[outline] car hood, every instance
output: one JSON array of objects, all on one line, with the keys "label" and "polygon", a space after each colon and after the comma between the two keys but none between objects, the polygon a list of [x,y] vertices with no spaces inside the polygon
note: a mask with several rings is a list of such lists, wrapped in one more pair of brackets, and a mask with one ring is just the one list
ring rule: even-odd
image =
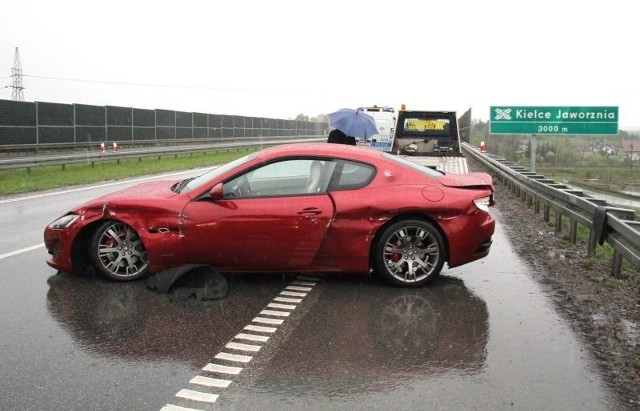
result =
[{"label": "car hood", "polygon": [[167,199],[175,196],[178,194],[172,191],[171,192],[171,187],[176,181],[156,181],[152,182],[146,182],[96,198],[84,204],[84,206],[100,203],[111,202],[132,202],[156,199]]},{"label": "car hood", "polygon": [[468,173],[462,174],[448,173],[443,176],[440,180],[441,184],[448,187],[492,187],[492,178],[489,174],[478,172],[474,173]]}]

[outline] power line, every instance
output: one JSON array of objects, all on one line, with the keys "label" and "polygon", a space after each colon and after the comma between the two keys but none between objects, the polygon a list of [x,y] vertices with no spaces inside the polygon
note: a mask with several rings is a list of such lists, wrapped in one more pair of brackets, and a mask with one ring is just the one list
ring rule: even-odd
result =
[{"label": "power line", "polygon": [[222,87],[198,86],[166,84],[148,83],[124,82],[86,79],[68,78],[47,76],[31,75],[24,74],[23,76],[33,78],[49,80],[65,81],[74,82],[99,84],[118,85],[128,86],[143,87],[172,88],[183,89],[202,90],[225,91],[241,91],[275,92],[279,90],[261,89],[251,89]]}]

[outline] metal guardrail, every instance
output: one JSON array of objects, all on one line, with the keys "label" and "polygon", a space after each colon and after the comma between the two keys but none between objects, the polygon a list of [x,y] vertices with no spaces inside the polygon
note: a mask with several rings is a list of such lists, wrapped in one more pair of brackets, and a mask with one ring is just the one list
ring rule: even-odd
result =
[{"label": "metal guardrail", "polygon": [[593,198],[581,190],[562,184],[530,171],[521,166],[489,153],[482,153],[478,148],[463,142],[463,152],[488,168],[495,178],[504,183],[530,207],[534,207],[536,214],[543,210],[545,222],[550,220],[550,210],[554,210],[556,231],[561,232],[563,217],[570,219],[569,239],[574,244],[577,240],[577,228],[579,223],[590,230],[588,249],[589,256],[593,256],[598,245],[602,245],[605,241],[613,247],[614,253],[612,264],[612,275],[617,278],[623,275],[622,263],[624,258],[640,271],[640,216],[633,210],[608,205],[606,201]]},{"label": "metal guardrail", "polygon": [[64,168],[65,164],[119,160],[129,158],[140,158],[184,154],[200,152],[227,150],[257,146],[269,146],[287,143],[317,141],[326,141],[326,136],[302,136],[294,139],[290,137],[270,137],[267,141],[263,138],[244,138],[240,140],[231,139],[226,142],[196,145],[167,146],[146,148],[129,148],[121,147],[115,152],[109,147],[105,148],[105,152],[93,151],[83,151],[60,154],[24,156],[0,159],[0,169],[30,168],[47,165],[59,165]]}]

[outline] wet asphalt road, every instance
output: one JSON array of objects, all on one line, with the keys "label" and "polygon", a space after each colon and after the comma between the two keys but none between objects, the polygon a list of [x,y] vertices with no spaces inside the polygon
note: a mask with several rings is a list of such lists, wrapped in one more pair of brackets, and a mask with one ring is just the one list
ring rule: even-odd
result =
[{"label": "wet asphalt road", "polygon": [[[493,248],[488,258],[461,267],[445,270],[441,279],[429,287],[408,290],[390,287],[376,279],[334,275],[303,279],[279,274],[229,277],[229,296],[218,301],[173,301],[171,296],[147,291],[142,283],[115,283],[93,278],[74,278],[56,273],[45,264],[46,252],[41,245],[43,227],[71,206],[118,187],[108,187],[22,200],[0,199],[0,323],[0,410],[168,410],[175,406],[207,410],[397,409],[480,410],[614,410],[621,408],[599,374],[585,347],[554,309],[551,302],[531,276],[534,269],[518,258],[500,226],[501,216],[495,209],[498,225]],[[245,330],[259,317],[282,318],[281,324],[269,325],[271,332]],[[202,370],[215,364],[242,368],[236,375]],[[282,292],[293,286],[300,295],[297,303],[281,303]],[[203,377],[232,381],[226,388],[202,386]],[[195,392],[217,395],[214,402],[187,400]],[[269,339],[257,342],[237,338],[242,334],[258,335]],[[218,357],[222,354],[242,355],[243,362]],[[225,347],[229,343],[244,343],[243,349]],[[288,315],[261,314],[266,309]],[[289,306],[271,310],[269,304]]]}]

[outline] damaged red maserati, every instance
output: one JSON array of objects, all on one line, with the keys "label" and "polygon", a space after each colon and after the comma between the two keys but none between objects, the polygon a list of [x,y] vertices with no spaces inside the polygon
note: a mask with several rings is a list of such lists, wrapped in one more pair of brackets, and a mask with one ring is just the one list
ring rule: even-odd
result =
[{"label": "damaged red maserati", "polygon": [[301,143],[276,146],[251,154],[191,179],[145,183],[92,200],[66,213],[45,228],[44,241],[50,256],[46,263],[57,270],[73,274],[96,272],[115,280],[132,280],[189,264],[207,264],[222,272],[320,272],[377,273],[393,284],[403,286],[420,286],[438,276],[445,262],[452,268],[485,257],[489,253],[495,222],[488,209],[494,202],[491,176],[484,173],[451,174],[420,166],[395,155],[364,147],[319,143]]}]

